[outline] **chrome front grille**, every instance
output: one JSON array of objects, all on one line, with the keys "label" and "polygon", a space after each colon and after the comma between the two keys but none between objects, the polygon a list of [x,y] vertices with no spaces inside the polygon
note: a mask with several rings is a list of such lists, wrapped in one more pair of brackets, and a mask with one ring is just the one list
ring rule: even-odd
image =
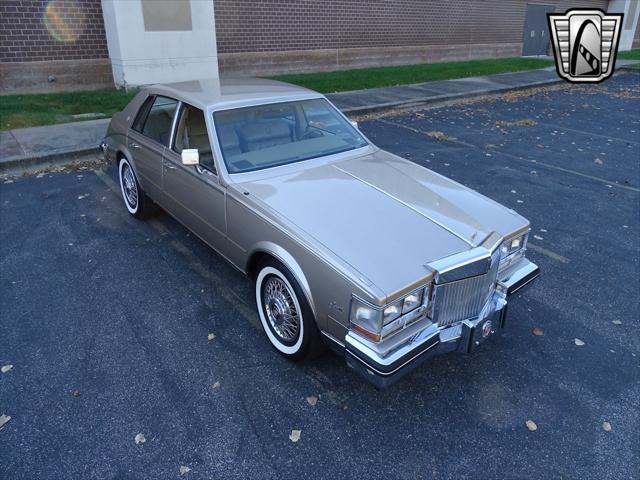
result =
[{"label": "chrome front grille", "polygon": [[436,285],[434,291],[434,321],[442,327],[464,320],[477,317],[495,290],[498,266],[499,262],[495,260],[486,274],[476,276],[440,285]]}]

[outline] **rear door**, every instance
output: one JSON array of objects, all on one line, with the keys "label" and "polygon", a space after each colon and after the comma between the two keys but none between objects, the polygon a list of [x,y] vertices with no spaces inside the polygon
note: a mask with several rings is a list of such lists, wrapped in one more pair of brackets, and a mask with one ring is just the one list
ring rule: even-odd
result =
[{"label": "rear door", "polygon": [[[214,159],[211,141],[208,132],[204,111],[182,102],[177,115],[174,139],[171,146],[165,150],[163,165],[163,181],[165,208],[186,226],[222,254],[227,255],[225,201],[225,189],[220,183]],[[200,165],[196,166],[183,165],[181,159],[182,149],[197,149],[200,157]]]},{"label": "rear door", "polygon": [[175,99],[162,96],[150,96],[143,104],[135,119],[128,136],[128,147],[133,159],[138,179],[146,193],[154,200],[160,204],[164,203],[162,196],[162,161],[165,149],[169,144],[173,120],[178,103]]}]

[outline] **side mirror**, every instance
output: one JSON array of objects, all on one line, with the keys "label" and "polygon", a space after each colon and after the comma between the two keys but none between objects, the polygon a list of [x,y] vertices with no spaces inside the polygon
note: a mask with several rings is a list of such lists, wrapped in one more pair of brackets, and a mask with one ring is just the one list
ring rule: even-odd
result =
[{"label": "side mirror", "polygon": [[358,129],[358,122],[356,121],[350,120],[350,124],[355,128]]},{"label": "side mirror", "polygon": [[181,153],[181,158],[183,165],[199,165],[199,154],[198,149],[183,149]]}]

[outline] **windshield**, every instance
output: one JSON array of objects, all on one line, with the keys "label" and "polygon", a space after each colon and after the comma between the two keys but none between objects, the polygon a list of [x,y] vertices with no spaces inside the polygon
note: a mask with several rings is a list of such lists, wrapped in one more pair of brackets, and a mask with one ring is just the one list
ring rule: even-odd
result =
[{"label": "windshield", "polygon": [[368,145],[364,137],[324,99],[304,100],[255,106],[214,112],[214,120],[220,148],[229,173],[240,173],[258,170],[356,149]]}]

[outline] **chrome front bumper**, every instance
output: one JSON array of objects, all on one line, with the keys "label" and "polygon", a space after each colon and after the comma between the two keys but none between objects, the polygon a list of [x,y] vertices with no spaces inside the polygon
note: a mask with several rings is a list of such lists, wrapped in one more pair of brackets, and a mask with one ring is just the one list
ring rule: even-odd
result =
[{"label": "chrome front bumper", "polygon": [[499,330],[505,328],[507,313],[507,298],[519,291],[538,277],[540,272],[537,266],[524,257],[515,264],[499,274],[497,289],[478,317],[470,319],[442,328],[425,318],[407,329],[409,337],[400,344],[390,345],[386,350],[380,346],[369,344],[356,334],[349,332],[345,338],[346,364],[379,388],[387,387],[411,371],[431,357],[450,352],[470,353],[483,341]]}]

